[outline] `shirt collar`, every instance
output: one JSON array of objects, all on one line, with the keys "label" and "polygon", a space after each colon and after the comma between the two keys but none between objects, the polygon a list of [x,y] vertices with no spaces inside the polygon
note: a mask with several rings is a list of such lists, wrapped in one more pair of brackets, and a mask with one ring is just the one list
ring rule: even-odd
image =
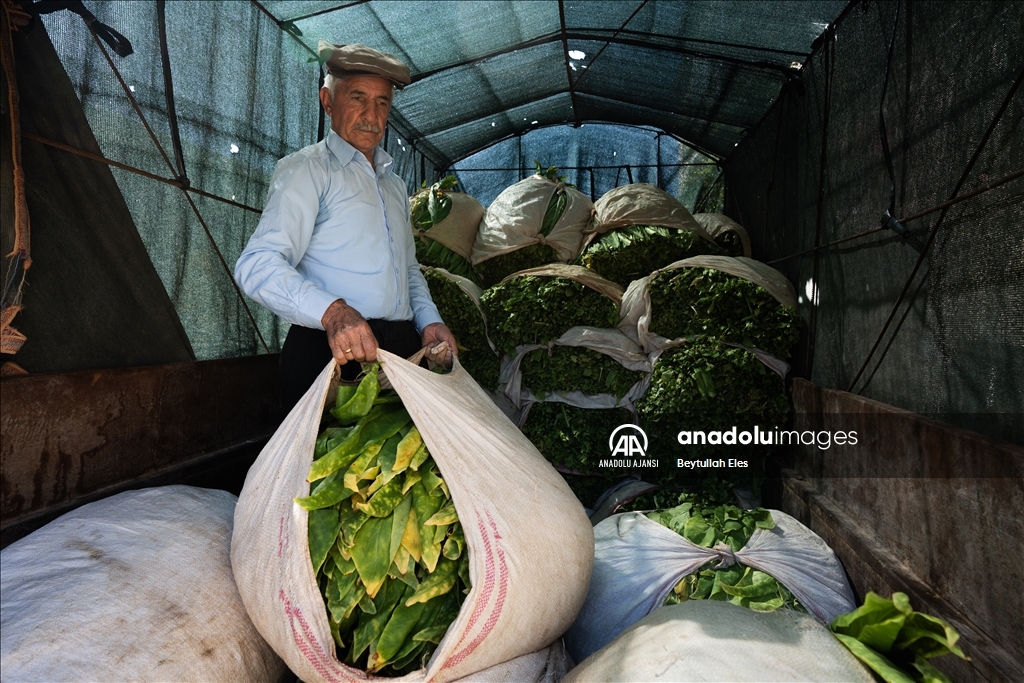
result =
[{"label": "shirt collar", "polygon": [[[345,166],[354,159],[364,158],[362,153],[338,135],[333,129],[329,129],[326,141],[327,146]],[[389,172],[394,159],[378,145],[373,151],[375,172],[377,176],[381,176]]]}]

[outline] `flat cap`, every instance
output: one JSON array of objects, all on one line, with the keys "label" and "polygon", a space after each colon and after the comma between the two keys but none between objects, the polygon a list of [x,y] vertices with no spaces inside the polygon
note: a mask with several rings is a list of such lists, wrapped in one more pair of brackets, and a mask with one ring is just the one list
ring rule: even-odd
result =
[{"label": "flat cap", "polygon": [[387,79],[399,88],[411,83],[410,71],[407,65],[393,55],[359,44],[337,45],[321,40],[318,45],[318,53],[328,72],[335,76],[341,76],[357,74],[368,74],[380,76]]}]

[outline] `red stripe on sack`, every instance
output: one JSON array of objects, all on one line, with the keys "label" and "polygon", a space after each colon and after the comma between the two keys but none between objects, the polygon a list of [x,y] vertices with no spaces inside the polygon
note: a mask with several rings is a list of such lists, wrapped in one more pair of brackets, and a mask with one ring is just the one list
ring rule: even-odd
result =
[{"label": "red stripe on sack", "polygon": [[[498,574],[499,578],[499,587],[497,600],[480,632],[467,646],[445,661],[442,669],[455,666],[469,656],[492,631],[500,617],[507,592],[508,572],[505,555],[500,543],[501,538],[490,512],[486,513],[489,525],[493,533],[494,544],[499,560]],[[493,559],[490,555],[490,546],[486,531],[478,520],[488,553],[488,576],[491,580],[493,585]],[[476,610],[473,615],[475,619],[482,610]],[[468,633],[468,627],[464,633]]]},{"label": "red stripe on sack", "polygon": [[277,557],[282,557],[285,544],[285,518],[282,516],[279,521],[279,542],[278,546]]},{"label": "red stripe on sack", "polygon": [[[292,633],[294,642],[302,654],[323,678],[333,683],[360,683],[360,679],[349,677],[339,678],[333,674],[339,673],[346,674],[344,670],[338,671],[320,645],[299,609],[294,609],[282,588],[278,594],[283,603]],[[301,628],[302,633],[297,629],[295,623],[297,619]]]}]

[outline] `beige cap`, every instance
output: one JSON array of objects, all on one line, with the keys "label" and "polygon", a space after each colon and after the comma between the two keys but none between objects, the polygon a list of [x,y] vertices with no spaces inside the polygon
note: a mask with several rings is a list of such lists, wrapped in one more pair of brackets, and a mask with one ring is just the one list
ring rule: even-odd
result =
[{"label": "beige cap", "polygon": [[409,67],[394,56],[360,44],[337,45],[321,40],[318,45],[318,53],[328,72],[335,76],[359,74],[372,74],[386,78],[399,88],[411,83]]}]

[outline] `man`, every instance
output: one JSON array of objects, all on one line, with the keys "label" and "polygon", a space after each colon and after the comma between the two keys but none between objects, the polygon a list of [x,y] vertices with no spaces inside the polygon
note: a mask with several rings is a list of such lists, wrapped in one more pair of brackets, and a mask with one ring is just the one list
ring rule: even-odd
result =
[{"label": "man", "polygon": [[334,46],[320,41],[320,53],[329,71],[319,97],[332,126],[325,139],[282,159],[276,167],[260,223],[237,262],[234,276],[246,294],[292,324],[282,349],[279,370],[286,409],[298,401],[332,357],[342,366],[342,377],[352,380],[360,370],[359,363],[376,360],[378,346],[405,357],[424,347],[448,341],[448,362],[457,345],[430,298],[428,287],[416,261],[405,183],[390,171],[393,159],[380,147],[396,87],[410,84],[409,68],[393,56],[359,45]]}]

